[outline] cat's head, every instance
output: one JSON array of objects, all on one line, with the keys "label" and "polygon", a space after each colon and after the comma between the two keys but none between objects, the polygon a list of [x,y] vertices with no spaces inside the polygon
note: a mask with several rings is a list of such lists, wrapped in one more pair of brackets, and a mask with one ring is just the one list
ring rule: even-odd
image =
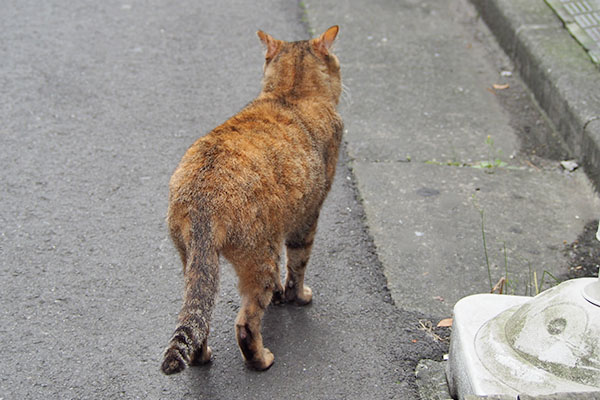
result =
[{"label": "cat's head", "polygon": [[287,42],[275,39],[271,36],[261,31],[256,32],[266,48],[263,83],[263,93],[270,93],[287,99],[291,101],[303,98],[318,97],[323,97],[337,104],[342,90],[339,59],[330,51],[339,30],[338,26],[332,26],[319,37],[307,41]]}]

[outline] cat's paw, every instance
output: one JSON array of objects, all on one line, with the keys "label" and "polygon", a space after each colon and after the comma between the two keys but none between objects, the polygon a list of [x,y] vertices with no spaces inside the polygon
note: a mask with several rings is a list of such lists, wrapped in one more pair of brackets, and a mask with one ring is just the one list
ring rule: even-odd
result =
[{"label": "cat's paw", "polygon": [[203,365],[210,362],[211,360],[212,355],[212,351],[210,347],[206,346],[206,350],[204,351],[201,349],[196,352],[192,358],[191,362],[190,360],[190,365],[196,366]]},{"label": "cat's paw", "polygon": [[252,360],[246,362],[250,367],[259,371],[264,371],[268,369],[273,365],[274,361],[274,356],[270,350],[266,348],[263,348],[262,353],[260,358],[256,357]]},{"label": "cat's paw", "polygon": [[291,287],[287,286],[285,292],[285,298],[287,302],[295,304],[299,306],[303,306],[311,303],[312,299],[312,292],[311,288],[307,286],[303,286],[302,290],[298,290],[296,286]]},{"label": "cat's paw", "polygon": [[282,287],[280,290],[276,290],[273,292],[273,296],[271,302],[272,304],[277,305],[284,304],[286,301],[284,296],[284,292]]},{"label": "cat's paw", "polygon": [[296,304],[302,306],[311,303],[312,299],[312,290],[309,286],[304,286],[301,295],[299,292],[295,301]]}]

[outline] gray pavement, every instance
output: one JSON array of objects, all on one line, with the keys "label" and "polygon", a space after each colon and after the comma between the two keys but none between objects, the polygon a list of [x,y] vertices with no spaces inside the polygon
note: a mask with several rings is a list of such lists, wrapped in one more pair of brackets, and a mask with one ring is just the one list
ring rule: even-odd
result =
[{"label": "gray pavement", "polygon": [[[154,0],[150,3],[80,1],[76,3],[12,1],[0,13],[0,86],[1,194],[0,213],[0,327],[1,333],[0,398],[419,398],[414,369],[420,359],[440,360],[448,345],[428,333],[427,325],[451,314],[453,304],[464,295],[490,291],[480,223],[483,219],[490,271],[494,284],[504,273],[507,260],[511,293],[532,291],[532,271],[564,275],[569,263],[561,249],[578,238],[586,223],[600,216],[600,204],[593,188],[600,167],[597,70],[548,9],[525,13],[514,8],[533,2],[494,0],[484,2],[417,0],[332,1],[276,2],[168,2]],[[167,237],[164,222],[167,180],[183,151],[196,138],[240,109],[257,93],[262,61],[260,44],[253,33],[259,28],[285,40],[306,37],[305,20],[315,33],[337,23],[341,28],[336,47],[348,91],[340,108],[346,124],[345,149],[330,198],[326,203],[307,279],[315,292],[314,304],[308,308],[274,307],[265,316],[265,340],[276,355],[276,365],[263,375],[244,368],[231,333],[238,301],[232,270],[225,268],[211,336],[215,360],[208,368],[192,368],[172,378],[161,375],[157,366],[180,303],[181,277],[177,257]],[[576,158],[587,170],[562,171],[558,161]],[[424,398],[444,398],[437,392]],[[490,22],[492,33],[479,16]],[[550,34],[554,48],[544,40]]]}]

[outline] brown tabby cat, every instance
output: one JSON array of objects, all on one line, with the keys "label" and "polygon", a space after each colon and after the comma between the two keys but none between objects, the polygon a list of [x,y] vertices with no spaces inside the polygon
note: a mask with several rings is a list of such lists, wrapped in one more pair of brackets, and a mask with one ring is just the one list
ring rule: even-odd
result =
[{"label": "brown tabby cat", "polygon": [[[299,305],[308,304],[312,298],[311,289],[304,285],[304,276],[316,229],[320,209],[332,184],[342,135],[342,121],[336,110],[341,91],[340,63],[330,49],[339,30],[334,25],[318,38],[306,41],[288,42],[280,41],[261,31],[257,34],[266,47],[262,90],[258,97],[236,115],[197,141],[187,150],[170,181],[168,220],[171,237],[182,259],[185,284],[183,304],[176,329],[165,352],[161,370],[166,374],[181,372],[187,365],[201,364],[210,361],[211,351],[207,344],[209,322],[216,298],[219,278],[219,255],[223,255],[233,265],[238,276],[242,304],[235,323],[237,339],[242,354],[249,366],[262,371],[269,368],[274,360],[273,354],[262,345],[261,322],[265,310],[271,302],[292,302]],[[280,282],[279,261],[281,249],[285,242],[287,257],[285,287]]]}]

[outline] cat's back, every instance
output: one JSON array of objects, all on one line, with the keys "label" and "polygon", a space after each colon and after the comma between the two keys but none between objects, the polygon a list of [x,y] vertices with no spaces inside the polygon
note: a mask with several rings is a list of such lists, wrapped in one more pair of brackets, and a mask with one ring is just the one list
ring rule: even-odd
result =
[{"label": "cat's back", "polygon": [[290,199],[301,198],[324,184],[324,164],[322,145],[310,122],[319,118],[296,108],[271,100],[255,100],[240,112],[205,136],[197,140],[186,152],[171,179],[170,186],[172,200],[189,201],[210,197],[214,201],[231,202],[234,197],[238,202],[256,200],[262,198],[276,198],[282,192]]}]

